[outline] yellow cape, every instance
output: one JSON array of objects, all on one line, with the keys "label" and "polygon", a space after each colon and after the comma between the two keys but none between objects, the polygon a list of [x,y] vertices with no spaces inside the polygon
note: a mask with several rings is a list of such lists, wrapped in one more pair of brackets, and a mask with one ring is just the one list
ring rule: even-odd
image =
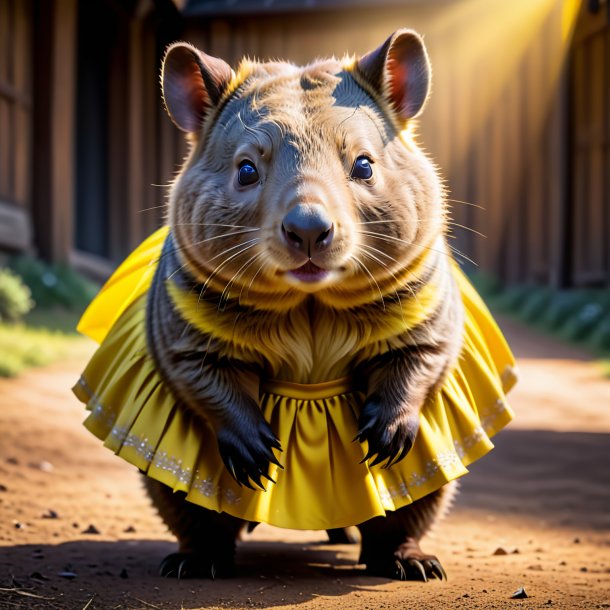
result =
[{"label": "yellow cape", "polygon": [[106,446],[151,477],[187,494],[187,499],[206,508],[227,513],[246,520],[295,529],[328,529],[353,525],[407,505],[468,472],[466,467],[494,448],[489,439],[514,417],[504,398],[515,381],[513,357],[503,337],[479,296],[456,266],[455,270],[466,311],[464,345],[458,362],[441,389],[422,408],[418,435],[407,457],[389,469],[360,464],[368,447],[354,442],[363,395],[352,391],[347,379],[309,385],[272,381],[265,384],[259,406],[284,448],[280,458],[284,471],[272,466],[270,473],[277,483],[266,482],[266,492],[239,487],[221,463],[212,429],[193,418],[176,400],[161,379],[147,350],[145,332],[145,306],[147,293],[168,228],[163,228],[146,240],[119,268],[84,314],[78,329],[101,344],[73,391],[91,413],[84,423]]}]

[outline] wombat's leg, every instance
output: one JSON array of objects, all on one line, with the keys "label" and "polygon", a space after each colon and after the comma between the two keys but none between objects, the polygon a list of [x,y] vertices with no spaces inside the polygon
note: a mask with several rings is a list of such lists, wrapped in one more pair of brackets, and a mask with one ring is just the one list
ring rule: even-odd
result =
[{"label": "wombat's leg", "polygon": [[148,477],[144,477],[145,486],[162,519],[179,541],[179,552],[168,555],[160,565],[160,575],[166,577],[189,578],[210,578],[230,576],[234,571],[235,540],[245,522],[229,515],[205,509],[185,500],[185,494],[180,492],[174,493],[171,488]]},{"label": "wombat's leg", "polygon": [[455,484],[450,484],[405,507],[390,513],[385,517],[377,517],[359,525],[362,539],[360,562],[366,564],[368,573],[378,576],[382,576],[399,580],[421,580],[425,582],[430,578],[446,579],[446,573],[436,556],[424,553],[419,546],[420,539],[445,511],[450,503],[456,488]]}]

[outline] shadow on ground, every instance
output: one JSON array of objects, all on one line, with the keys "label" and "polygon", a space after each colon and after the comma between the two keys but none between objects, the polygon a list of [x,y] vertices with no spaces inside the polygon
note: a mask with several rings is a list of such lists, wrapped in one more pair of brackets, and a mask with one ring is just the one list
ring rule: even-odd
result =
[{"label": "shadow on ground", "polygon": [[610,470],[607,465],[610,454],[610,434],[508,429],[494,437],[495,450],[469,467],[470,473],[462,479],[457,508],[541,520],[553,526],[576,526],[602,531],[610,531]]},{"label": "shadow on ground", "polygon": [[[162,608],[219,606],[224,607],[270,607],[304,602],[318,596],[342,596],[354,590],[365,590],[389,582],[385,579],[365,576],[362,566],[355,565],[353,548],[348,545],[297,544],[257,541],[241,542],[238,549],[238,573],[227,596],[226,580],[187,580],[163,579],[157,576],[157,568],[162,558],[176,548],[170,543],[152,540],[100,542],[87,540],[53,545],[23,545],[3,549],[3,577],[1,583],[0,608],[82,608],[91,598],[95,599],[89,608]],[[24,597],[23,591],[33,591],[37,597]],[[259,598],[264,591],[264,602]]]}]

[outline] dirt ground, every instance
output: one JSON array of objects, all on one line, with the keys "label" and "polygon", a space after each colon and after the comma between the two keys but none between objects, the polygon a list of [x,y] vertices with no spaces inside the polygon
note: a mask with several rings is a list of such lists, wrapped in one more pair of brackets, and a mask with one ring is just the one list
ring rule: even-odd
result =
[{"label": "dirt ground", "polygon": [[[84,363],[72,361],[28,373],[15,380],[0,380],[0,608],[107,609],[285,608],[404,609],[610,608],[610,385],[585,355],[510,322],[502,322],[520,362],[521,381],[510,398],[519,417],[509,428],[496,437],[496,450],[471,467],[471,473],[463,478],[460,495],[450,515],[424,543],[424,549],[439,556],[449,575],[449,582],[403,583],[366,576],[357,562],[358,548],[354,545],[328,545],[324,532],[297,532],[261,526],[238,544],[238,576],[232,580],[180,581],[159,578],[156,571],[161,558],[174,550],[174,542],[150,506],[135,470],[106,449],[81,426],[85,411],[69,391]],[[512,593],[524,586],[528,599],[511,599]]]}]

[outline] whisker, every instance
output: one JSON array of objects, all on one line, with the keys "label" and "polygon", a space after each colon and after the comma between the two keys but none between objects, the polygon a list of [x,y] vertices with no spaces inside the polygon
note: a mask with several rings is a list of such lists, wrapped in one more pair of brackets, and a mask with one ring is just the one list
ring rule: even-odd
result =
[{"label": "whisker", "polygon": [[158,209],[166,208],[170,205],[168,204],[162,204],[164,205],[160,205],[147,208],[140,210],[137,211],[138,214],[151,211]]},{"label": "whisker", "polygon": [[[397,283],[400,283],[396,276],[389,267],[389,266],[382,261],[374,255],[367,251],[361,249],[368,246],[362,243],[360,252],[366,256],[368,256],[377,262],[381,265],[387,270]],[[406,325],[406,323],[404,316],[404,311],[400,297],[400,295],[395,287],[393,291],[395,294],[400,307],[401,312],[401,316]],[[415,298],[418,297],[414,294]]]},{"label": "whisker", "polygon": [[410,246],[419,246],[431,251],[435,252],[449,256],[448,253],[431,247],[420,244],[418,244],[399,238],[374,232],[366,231],[359,231],[359,233],[363,235],[367,235],[371,236],[388,241],[393,241],[401,243]]},{"label": "whisker", "polygon": [[[378,233],[366,231],[359,231],[360,234],[373,236],[379,239],[383,239],[387,241],[396,241],[411,246],[420,245],[392,236],[388,236]],[[478,267],[478,264],[454,247],[447,243],[447,247],[454,253],[465,259],[467,261]],[[430,246],[421,245],[419,246],[430,251],[439,253],[450,258],[452,257],[447,252],[430,247]]]},{"label": "whisker", "polygon": [[254,263],[263,253],[259,252],[242,265],[229,281],[226,285],[220,297],[218,307],[220,311],[225,293],[226,295],[225,304],[229,301],[230,297],[230,287],[237,279],[241,273],[246,271],[248,267]]},{"label": "whisker", "polygon": [[198,306],[201,301],[205,292],[214,276],[228,263],[232,260],[244,253],[248,250],[254,247],[257,243],[252,243],[233,254],[220,263],[208,277],[202,285],[199,296],[198,301]]},{"label": "whisker", "polygon": [[166,280],[170,280],[180,271],[185,268],[188,264],[188,262],[185,262],[185,263],[181,265],[169,275],[166,279]]},{"label": "whisker", "polygon": [[486,208],[480,205],[469,202],[459,200],[455,199],[447,199],[447,201],[461,204],[477,208],[481,210],[486,211]]},{"label": "whisker", "polygon": [[[249,293],[254,281],[259,274],[263,269],[264,267],[265,261],[263,260],[257,271],[251,279],[246,292],[246,299],[249,295]],[[238,301],[241,302],[241,298],[243,290],[243,286],[239,296]]]},{"label": "whisker", "polygon": [[477,267],[479,267],[478,263],[477,263],[459,250],[454,246],[451,245],[447,243],[447,247],[456,255],[463,258],[464,259],[472,264]]},{"label": "whisker", "polygon": [[484,238],[487,238],[487,236],[478,231],[474,229],[458,223],[449,220],[448,225],[453,226],[455,226],[460,228],[471,232]]},{"label": "whisker", "polygon": [[400,265],[400,262],[383,251],[368,244],[360,244],[361,247],[365,247],[369,249],[371,249],[384,256],[393,262],[399,265]]},{"label": "whisker", "polygon": [[177,223],[172,226],[211,226],[232,228],[249,229],[253,231],[262,229],[259,227],[254,227],[246,225],[221,224],[218,223]]},{"label": "whisker", "polygon": [[363,262],[359,260],[356,256],[352,254],[352,258],[358,262],[368,275],[373,281],[379,293],[384,311],[385,311],[385,302],[380,288],[379,285],[370,271]]},{"label": "whisker", "polygon": [[225,250],[206,261],[206,262],[210,262],[225,254],[234,250],[238,248],[246,245],[261,242],[260,238],[252,238],[254,239],[247,240],[229,248]]}]

